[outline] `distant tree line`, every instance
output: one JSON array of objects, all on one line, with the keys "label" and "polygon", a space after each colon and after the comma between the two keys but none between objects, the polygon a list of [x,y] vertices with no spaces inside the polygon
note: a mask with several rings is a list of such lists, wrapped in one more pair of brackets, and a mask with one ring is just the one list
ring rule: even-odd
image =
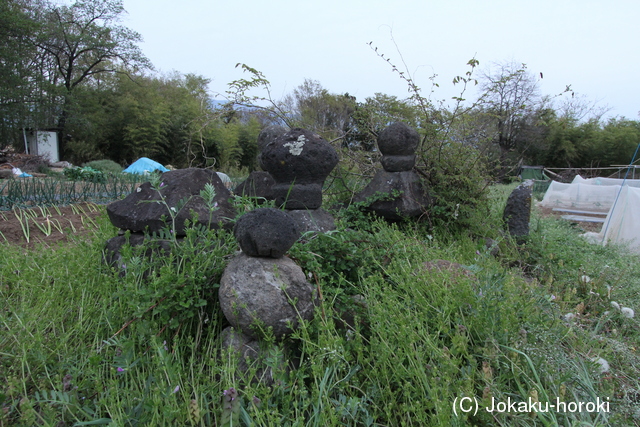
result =
[{"label": "distant tree line", "polygon": [[54,129],[58,131],[61,157],[78,163],[106,157],[125,165],[144,155],[178,166],[241,165],[253,167],[257,152],[256,140],[261,127],[258,117],[215,107],[208,92],[208,79],[194,75],[159,76],[152,73],[152,66],[139,49],[140,35],[118,23],[124,11],[121,0],[79,0],[69,6],[43,0],[6,0],[0,3],[0,149],[9,145],[19,148],[24,146],[24,129]]},{"label": "distant tree line", "polygon": [[[575,96],[570,89],[553,97],[539,94],[539,77],[529,72],[523,64],[501,63],[475,77],[471,71],[453,81],[464,86],[460,97],[454,98],[453,108],[420,96],[416,86],[407,100],[380,93],[360,101],[349,94],[333,94],[315,80],[307,80],[281,100],[251,98],[244,95],[251,89],[268,86],[268,81],[256,70],[243,66],[251,77],[229,83],[228,103],[214,103],[208,89],[209,79],[191,74],[157,75],[139,48],[140,35],[119,24],[124,10],[121,0],[80,0],[68,6],[45,0],[4,0],[0,5],[0,147],[23,147],[23,129],[38,128],[56,129],[59,133],[62,157],[76,163],[109,158],[125,166],[143,155],[176,167],[197,166],[256,169],[257,137],[263,127],[274,124],[306,128],[318,133],[344,150],[374,153],[377,134],[393,121],[403,121],[418,129],[429,143],[425,152],[426,157],[438,157],[451,146],[465,147],[470,156],[477,156],[495,177],[500,178],[512,173],[518,164],[538,164],[550,167],[593,167],[628,163],[640,141],[640,122],[624,118],[602,119],[604,111]],[[480,87],[479,95],[469,101],[469,87]],[[479,63],[473,60],[468,63],[473,71]],[[401,74],[411,86],[414,82]]]}]

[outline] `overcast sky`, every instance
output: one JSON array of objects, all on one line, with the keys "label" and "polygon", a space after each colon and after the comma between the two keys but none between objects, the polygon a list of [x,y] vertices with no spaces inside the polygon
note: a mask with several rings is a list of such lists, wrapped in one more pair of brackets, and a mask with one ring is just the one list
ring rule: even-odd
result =
[{"label": "overcast sky", "polygon": [[[640,1],[634,0],[328,0],[123,0],[127,15],[122,24],[142,34],[142,50],[160,72],[194,73],[211,79],[211,92],[224,92],[228,83],[239,78],[248,78],[234,65],[244,63],[262,72],[271,83],[273,98],[279,99],[307,79],[317,80],[332,93],[349,93],[361,101],[377,92],[406,98],[407,86],[371,48],[369,42],[398,65],[402,65],[401,54],[409,71],[428,97],[431,87],[431,75],[437,74],[435,81],[440,85],[430,97],[435,101],[457,95],[459,88],[452,85],[453,77],[466,73],[468,60],[475,57],[483,70],[492,63],[510,61],[526,64],[528,69],[537,76],[542,94],[551,95],[561,93],[569,84],[577,96],[611,108],[610,114],[638,120],[640,108]],[[475,97],[475,89],[466,96]]]}]

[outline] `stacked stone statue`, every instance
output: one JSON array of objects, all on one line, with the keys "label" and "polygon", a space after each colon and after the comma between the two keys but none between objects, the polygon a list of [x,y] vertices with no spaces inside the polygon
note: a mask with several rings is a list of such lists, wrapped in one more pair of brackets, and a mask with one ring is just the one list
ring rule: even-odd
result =
[{"label": "stacked stone statue", "polygon": [[[367,187],[355,197],[354,202],[363,202],[373,198],[379,198],[368,206],[369,210],[388,220],[395,221],[402,219],[421,216],[426,210],[430,204],[430,197],[422,185],[419,177],[413,169],[416,159],[415,151],[419,142],[419,134],[405,123],[395,122],[380,133],[377,142],[380,151],[383,155],[381,161],[384,170],[378,171]],[[380,195],[385,195],[381,200]]]},{"label": "stacked stone statue", "polygon": [[334,219],[330,214],[321,208],[322,202],[322,189],[325,179],[338,163],[338,156],[336,151],[326,140],[311,132],[297,127],[286,132],[273,137],[262,146],[261,158],[261,165],[273,178],[275,183],[272,187],[272,194],[278,206],[283,206],[294,219],[300,232],[313,231],[323,232],[335,229]]},{"label": "stacked stone statue", "polygon": [[259,340],[269,328],[277,339],[281,339],[289,334],[298,326],[301,319],[310,320],[313,316],[317,297],[315,289],[307,280],[302,269],[289,258],[284,255],[300,236],[294,220],[286,212],[272,208],[259,208],[244,215],[238,220],[234,229],[234,234],[242,251],[231,260],[225,270],[221,279],[219,291],[220,306],[231,326],[222,332],[223,347],[232,348],[240,354],[239,369],[244,371],[246,367],[245,359],[255,360],[260,357]]}]

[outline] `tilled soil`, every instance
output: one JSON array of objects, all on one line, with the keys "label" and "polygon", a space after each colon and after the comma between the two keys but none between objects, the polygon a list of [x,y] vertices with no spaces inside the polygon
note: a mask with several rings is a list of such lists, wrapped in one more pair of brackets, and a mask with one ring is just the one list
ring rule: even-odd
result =
[{"label": "tilled soil", "polygon": [[86,204],[71,206],[65,206],[56,208],[47,208],[45,214],[38,208],[27,209],[12,211],[0,211],[0,241],[29,248],[39,245],[53,246],[60,242],[65,242],[77,237],[86,235],[92,230],[96,228],[94,221],[103,212],[94,205]]}]

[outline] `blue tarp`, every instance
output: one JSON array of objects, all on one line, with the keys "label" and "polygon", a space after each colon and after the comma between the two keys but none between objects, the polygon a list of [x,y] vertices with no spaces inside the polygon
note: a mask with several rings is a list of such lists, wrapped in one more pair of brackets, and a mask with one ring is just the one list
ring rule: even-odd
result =
[{"label": "blue tarp", "polygon": [[150,159],[145,157],[141,157],[122,172],[126,173],[137,174],[143,175],[148,174],[156,170],[160,170],[161,172],[165,172],[170,171],[159,163]]}]

